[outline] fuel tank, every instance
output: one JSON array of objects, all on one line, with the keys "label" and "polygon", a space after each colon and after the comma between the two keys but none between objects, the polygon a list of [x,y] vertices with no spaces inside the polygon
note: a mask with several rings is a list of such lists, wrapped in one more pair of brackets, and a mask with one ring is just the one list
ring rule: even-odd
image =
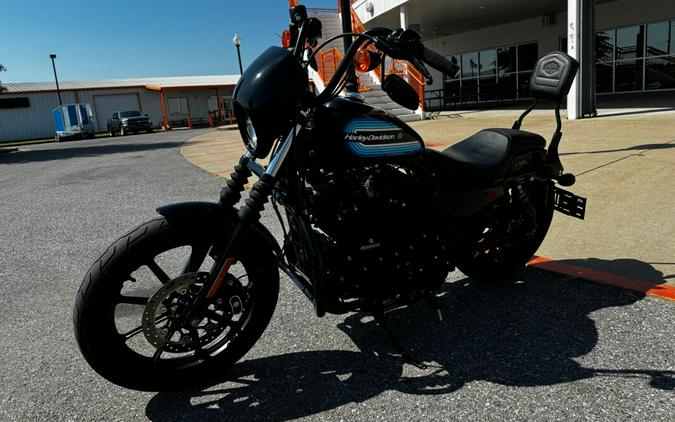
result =
[{"label": "fuel tank", "polygon": [[331,154],[332,158],[355,159],[378,159],[423,154],[425,149],[422,139],[415,131],[401,120],[390,114],[362,102],[338,96],[317,110],[315,134],[318,138],[321,150],[326,153]]}]

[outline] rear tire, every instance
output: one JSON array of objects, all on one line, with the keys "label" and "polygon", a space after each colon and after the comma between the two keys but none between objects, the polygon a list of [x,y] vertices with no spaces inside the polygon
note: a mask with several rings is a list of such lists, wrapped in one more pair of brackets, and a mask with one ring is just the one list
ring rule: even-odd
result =
[{"label": "rear tire", "polygon": [[[552,186],[539,184],[526,187],[532,209],[536,214],[536,229],[529,239],[524,232],[521,237],[509,242],[505,242],[496,247],[492,246],[486,247],[480,244],[489,241],[490,237],[500,237],[505,235],[499,223],[478,224],[473,230],[477,234],[469,244],[462,247],[457,265],[458,269],[470,278],[483,282],[497,282],[512,279],[515,274],[525,266],[535,253],[543,241],[551,224],[553,213],[553,207]],[[489,214],[496,207],[491,205],[491,209],[484,211]],[[516,215],[511,216],[515,219],[520,216]],[[492,220],[483,216],[484,220]]]},{"label": "rear tire", "polygon": [[[232,269],[233,280],[242,288],[235,293],[241,300],[238,306],[232,304],[232,297],[223,299],[225,312],[217,309],[218,315],[204,308],[205,323],[216,327],[201,328],[204,338],[223,327],[212,341],[189,351],[162,351],[150,342],[146,328],[148,310],[159,291],[177,280],[174,274],[158,276],[148,263],[156,263],[158,255],[170,256],[188,248],[210,247],[216,243],[215,231],[198,233],[173,227],[163,218],[158,218],[140,226],[119,239],[93,264],[78,291],[73,313],[75,334],[82,354],[95,371],[110,381],[124,387],[138,390],[157,391],[185,389],[202,383],[214,376],[222,374],[247,353],[263,333],[270,320],[276,305],[279,287],[279,276],[273,252],[263,247],[254,239],[245,238],[235,256],[238,268],[243,268],[243,276],[236,278]],[[166,316],[171,305],[162,300],[163,317],[151,313],[151,326],[161,327],[160,320],[169,321],[163,327],[169,327],[174,321]],[[174,344],[182,347],[183,336],[201,339],[195,327],[194,333],[182,334],[183,326],[174,332],[180,339]],[[130,287],[143,295],[123,293]],[[164,340],[174,338],[173,330]],[[138,317],[129,311],[139,311]],[[122,330],[120,320],[127,325]]]}]

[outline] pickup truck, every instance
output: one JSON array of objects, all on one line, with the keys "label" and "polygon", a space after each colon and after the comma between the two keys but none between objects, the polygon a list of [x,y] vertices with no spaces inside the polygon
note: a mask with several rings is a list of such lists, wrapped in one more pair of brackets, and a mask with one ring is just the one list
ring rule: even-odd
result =
[{"label": "pickup truck", "polygon": [[130,132],[137,133],[143,131],[150,133],[153,131],[153,126],[151,121],[147,114],[142,114],[138,111],[133,110],[131,111],[118,111],[113,113],[111,118],[107,120],[107,128],[111,136],[118,134],[125,135]]}]

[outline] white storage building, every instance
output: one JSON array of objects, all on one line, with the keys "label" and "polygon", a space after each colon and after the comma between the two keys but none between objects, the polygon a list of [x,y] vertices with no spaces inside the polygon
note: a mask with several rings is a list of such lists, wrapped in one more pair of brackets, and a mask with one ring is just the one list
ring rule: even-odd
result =
[{"label": "white storage building", "polygon": [[[217,75],[213,76],[201,76],[80,81],[59,81],[62,103],[90,103],[98,132],[107,131],[107,120],[114,111],[129,110],[137,110],[148,115],[156,127],[205,126],[226,123],[230,121],[231,96],[239,75]],[[2,83],[5,90],[0,95],[0,142],[54,137],[55,132],[51,111],[60,104],[54,82],[29,82],[27,83]]]}]

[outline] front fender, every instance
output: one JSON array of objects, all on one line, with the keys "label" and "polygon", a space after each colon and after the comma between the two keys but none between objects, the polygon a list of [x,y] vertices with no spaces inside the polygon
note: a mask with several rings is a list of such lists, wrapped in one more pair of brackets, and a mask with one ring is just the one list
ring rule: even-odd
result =
[{"label": "front fender", "polygon": [[[235,208],[226,208],[217,203],[207,202],[183,202],[163,206],[156,209],[157,212],[164,217],[174,227],[180,230],[197,231],[204,231],[215,232],[221,236],[227,236],[233,224],[237,218],[237,213]],[[281,250],[277,241],[267,228],[263,226],[260,222],[256,222],[247,229],[251,232],[246,236],[255,236],[257,241],[260,241],[266,244],[278,255]]]}]

